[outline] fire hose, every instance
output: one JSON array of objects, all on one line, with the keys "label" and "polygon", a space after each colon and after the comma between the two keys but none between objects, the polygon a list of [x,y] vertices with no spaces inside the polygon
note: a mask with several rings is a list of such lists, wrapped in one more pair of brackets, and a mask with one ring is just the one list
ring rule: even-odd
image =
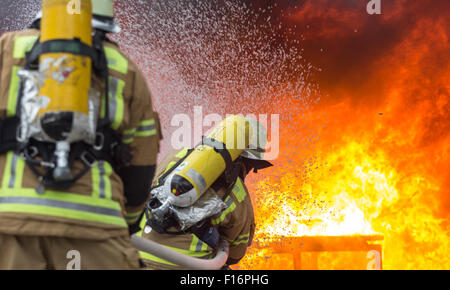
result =
[{"label": "fire hose", "polygon": [[229,243],[223,238],[221,238],[216,256],[212,259],[206,260],[185,255],[163,246],[150,240],[134,235],[131,238],[132,245],[138,250],[155,256],[187,269],[196,270],[219,270],[224,266],[228,258],[229,252]]}]

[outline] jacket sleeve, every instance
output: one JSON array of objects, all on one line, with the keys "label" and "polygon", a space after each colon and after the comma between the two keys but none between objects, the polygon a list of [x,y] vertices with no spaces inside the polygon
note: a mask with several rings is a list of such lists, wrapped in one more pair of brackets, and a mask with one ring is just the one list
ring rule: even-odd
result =
[{"label": "jacket sleeve", "polygon": [[159,143],[162,138],[161,129],[158,114],[153,110],[152,103],[152,97],[144,77],[140,71],[137,71],[133,85],[133,93],[130,105],[130,125],[123,133],[123,138],[124,142],[130,145],[133,151],[133,158],[130,166],[120,170],[119,174],[124,184],[126,215],[126,219],[130,229],[131,234],[139,231],[139,223],[143,215],[143,211],[146,202],[149,196],[150,188],[155,173],[157,157],[159,150]]},{"label": "jacket sleeve", "polygon": [[245,185],[240,178],[239,178],[231,193],[225,200],[227,207],[221,214],[214,217],[211,221],[213,225],[218,225],[220,234],[226,238],[230,244],[230,251],[227,265],[232,265],[238,263],[245,255],[247,248],[252,244],[255,228],[254,214],[252,205],[251,198]]}]

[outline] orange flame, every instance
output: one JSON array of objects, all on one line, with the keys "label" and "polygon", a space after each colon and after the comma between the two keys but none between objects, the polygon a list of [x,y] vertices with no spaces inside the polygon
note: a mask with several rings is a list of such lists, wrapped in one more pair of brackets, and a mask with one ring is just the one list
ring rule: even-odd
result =
[{"label": "orange flame", "polygon": [[[383,235],[383,269],[450,269],[450,206],[449,202],[450,168],[450,108],[449,87],[450,71],[448,31],[448,18],[442,17],[435,19],[421,19],[402,41],[375,63],[366,94],[356,94],[348,86],[333,91],[342,97],[336,104],[324,103],[306,116],[298,117],[287,131],[282,132],[283,154],[276,162],[276,167],[263,179],[255,179],[250,187],[253,197],[257,222],[256,244],[249,250],[247,255],[236,268],[243,269],[294,269],[292,257],[285,254],[277,256],[270,243],[275,240],[283,244],[283,237],[302,236]],[[335,254],[325,253],[318,258],[319,267],[324,269],[351,268],[355,261],[349,258],[339,259]],[[314,132],[307,146],[300,146],[299,141],[305,132]],[[364,105],[360,100],[366,97],[371,106]],[[290,129],[296,126],[303,128],[301,133]],[[383,94],[377,98],[373,97],[372,90]]]}]

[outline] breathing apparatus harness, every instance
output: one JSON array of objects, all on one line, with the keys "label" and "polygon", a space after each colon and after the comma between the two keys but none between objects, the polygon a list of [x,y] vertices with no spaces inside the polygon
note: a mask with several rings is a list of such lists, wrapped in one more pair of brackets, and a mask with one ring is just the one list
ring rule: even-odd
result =
[{"label": "breathing apparatus harness", "polygon": [[[170,231],[168,228],[177,227],[178,223],[170,209],[161,213],[163,214],[155,215],[155,210],[161,207],[162,203],[156,198],[152,196],[148,202],[144,211],[146,218],[146,226],[150,227],[157,232],[161,234],[177,235],[194,234],[201,240],[215,250],[219,244],[220,235],[217,226],[213,226],[211,222],[212,217],[207,218],[185,230],[175,231]],[[213,189],[217,190],[225,186],[227,189],[221,201],[225,201],[232,191],[239,177],[244,181],[246,174],[252,170],[256,173],[261,169],[272,166],[268,161],[252,161],[248,159],[240,157],[233,162],[229,152],[223,143],[207,137],[203,136],[202,141],[200,145],[205,145],[213,148],[215,152],[219,153],[225,161],[226,167],[224,172],[212,186]],[[157,186],[152,188],[153,189],[163,185],[166,179],[177,167],[183,163],[186,159],[195,149],[189,149],[186,155],[178,161],[158,179]]]},{"label": "breathing apparatus harness", "polygon": [[41,183],[35,188],[38,193],[42,194],[46,187],[57,189],[67,189],[88,172],[98,161],[103,160],[109,162],[117,172],[119,168],[128,166],[132,158],[131,147],[123,143],[119,134],[110,127],[111,123],[109,115],[109,90],[108,81],[109,75],[107,61],[102,41],[108,41],[104,31],[94,30],[92,47],[82,43],[79,39],[67,40],[54,40],[42,42],[38,39],[32,48],[26,55],[26,61],[25,70],[37,70],[40,55],[46,53],[55,53],[64,52],[86,56],[92,59],[94,73],[104,81],[105,92],[105,116],[98,119],[95,144],[91,145],[82,141],[71,143],[68,159],[69,168],[72,169],[74,161],[80,160],[84,167],[70,180],[55,180],[53,176],[55,165],[55,143],[39,141],[31,137],[26,143],[20,135],[20,117],[21,111],[20,106],[23,93],[23,83],[21,82],[19,87],[18,106],[17,114],[13,117],[0,120],[0,155],[12,150],[18,152],[23,158],[33,173],[37,176]]}]

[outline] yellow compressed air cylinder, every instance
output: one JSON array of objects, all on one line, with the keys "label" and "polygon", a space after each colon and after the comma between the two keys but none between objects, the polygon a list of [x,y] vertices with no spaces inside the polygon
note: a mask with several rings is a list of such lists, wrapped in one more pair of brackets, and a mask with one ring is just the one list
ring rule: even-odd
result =
[{"label": "yellow compressed air cylinder", "polygon": [[[70,1],[52,0],[43,0],[42,7],[41,34],[41,42],[48,42],[53,45],[52,48],[55,52],[46,52],[41,55],[39,59],[39,69],[43,76],[43,82],[40,88],[39,95],[46,99],[37,116],[41,118],[47,114],[51,113],[53,120],[57,120],[59,113],[69,112],[69,113],[86,115],[84,118],[89,114],[89,91],[91,87],[91,83],[92,61],[90,57],[78,54],[76,52],[80,46],[80,40],[84,45],[92,46],[92,8],[90,0],[80,0],[78,9],[71,9],[70,5]],[[72,41],[65,44],[65,48],[69,47],[73,48],[73,53],[61,52],[57,52],[61,45],[56,42],[58,40],[65,40]],[[72,119],[78,117],[72,115]]]},{"label": "yellow compressed air cylinder", "polygon": [[[217,179],[226,170],[226,164],[224,158],[211,145],[198,145],[194,150],[173,172],[166,180],[164,185],[166,193],[170,192],[172,205],[182,207],[187,207],[193,204]],[[248,147],[250,138],[253,133],[248,120],[243,117],[236,115],[232,115],[223,120],[207,137],[219,143],[225,144],[225,148],[229,153],[232,161],[235,161],[244,150]]]}]

